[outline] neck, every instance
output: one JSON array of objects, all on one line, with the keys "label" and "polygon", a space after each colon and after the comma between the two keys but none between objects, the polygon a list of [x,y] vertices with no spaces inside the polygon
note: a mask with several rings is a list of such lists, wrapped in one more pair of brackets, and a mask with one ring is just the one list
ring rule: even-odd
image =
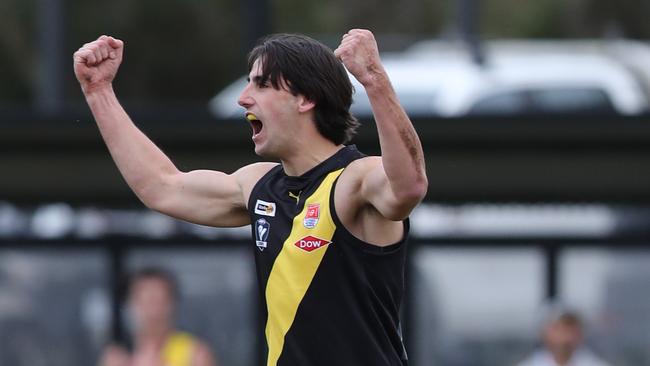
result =
[{"label": "neck", "polygon": [[285,173],[290,176],[299,176],[305,173],[333,155],[343,147],[343,145],[336,145],[327,140],[327,142],[320,143],[308,142],[300,148],[294,150],[290,157],[281,159]]}]

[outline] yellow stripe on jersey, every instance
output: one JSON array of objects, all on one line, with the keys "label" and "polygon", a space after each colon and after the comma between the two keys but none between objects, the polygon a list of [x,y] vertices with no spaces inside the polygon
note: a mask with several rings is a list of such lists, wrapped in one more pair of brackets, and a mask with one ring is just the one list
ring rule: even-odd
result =
[{"label": "yellow stripe on jersey", "polygon": [[186,333],[180,332],[173,332],[168,338],[162,351],[162,355],[166,366],[190,366],[191,364],[192,350],[194,346],[194,340],[192,336]]},{"label": "yellow stripe on jersey", "polygon": [[[344,169],[329,173],[314,193],[306,199],[304,207],[301,213],[294,217],[291,231],[273,265],[267,284],[265,293],[268,312],[267,322],[265,332],[269,350],[267,362],[267,366],[276,366],[284,345],[284,339],[294,320],[298,307],[309,287],[329,245],[321,247],[320,243],[331,242],[336,228],[330,212],[330,195],[333,183]],[[318,222],[314,226],[313,221],[307,224],[305,219],[309,208],[315,204],[319,204]],[[300,248],[295,244],[308,237],[314,237],[302,242],[309,242],[310,251]],[[314,250],[313,241],[317,242],[318,248]]]}]

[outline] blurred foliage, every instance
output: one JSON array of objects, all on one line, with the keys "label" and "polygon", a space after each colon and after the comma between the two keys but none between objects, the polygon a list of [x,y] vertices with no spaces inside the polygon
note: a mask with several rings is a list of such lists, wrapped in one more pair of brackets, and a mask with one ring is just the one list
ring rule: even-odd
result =
[{"label": "blurred foliage", "polygon": [[482,28],[484,35],[493,37],[554,38],[597,38],[611,36],[641,39],[650,39],[650,23],[647,19],[650,15],[650,0],[540,0],[530,1],[508,0],[489,0],[481,2],[482,18]]},{"label": "blurred foliage", "polygon": [[[65,7],[66,40],[63,54],[68,58],[81,45],[103,34],[111,34],[126,41],[125,59],[116,84],[122,98],[140,101],[190,101],[205,100],[245,71],[245,59],[251,31],[255,28],[247,15],[256,11],[255,7],[244,8],[241,2],[229,0],[115,0],[111,1],[87,0],[61,0]],[[268,0],[270,32],[298,32],[316,36],[335,48],[341,34],[354,26],[373,29],[380,39],[392,39],[394,43],[404,44],[411,40],[455,34],[455,1],[413,0],[390,1],[368,0],[354,2],[334,0],[328,2],[289,0]],[[484,38],[544,38],[599,37],[611,34],[636,38],[650,38],[650,23],[646,18],[650,12],[650,0],[539,0],[531,1],[509,0],[477,0],[481,13],[479,29]],[[29,102],[35,85],[36,53],[36,7],[39,0],[0,0],[0,99],[3,103],[16,101]],[[71,67],[65,70],[65,92],[68,100],[80,100],[80,95]],[[384,42],[381,49],[391,48],[390,42]],[[254,4],[256,0],[249,0],[248,4]]]},{"label": "blurred foliage", "polygon": [[[102,34],[109,34],[124,40],[126,44],[124,59],[116,84],[123,98],[142,100],[182,100],[205,99],[231,80],[234,74],[242,73],[245,69],[241,65],[245,50],[239,46],[242,42],[240,12],[237,2],[226,0],[143,0],[135,1],[127,0],[99,1],[68,0],[67,13],[69,17],[69,34],[66,54],[70,55],[83,43],[93,40]],[[72,87],[77,88],[71,72]]]},{"label": "blurred foliage", "polygon": [[492,0],[481,2],[481,28],[483,36],[491,38],[561,38],[568,35],[560,26],[562,13],[566,8],[567,1],[559,0],[539,0],[531,1],[509,0]]},{"label": "blurred foliage", "polygon": [[582,0],[577,2],[582,4],[582,8],[577,8],[574,15],[580,19],[581,29],[574,30],[579,34],[586,31],[590,33],[604,31],[625,37],[646,39],[650,38],[650,23],[648,20],[650,16],[650,0],[628,0],[610,1],[604,0],[592,1]]},{"label": "blurred foliage", "polygon": [[293,32],[341,35],[351,28],[364,28],[371,29],[381,34],[396,34],[425,35],[432,37],[439,33],[441,26],[449,15],[449,7],[453,3],[428,0],[405,0],[388,2],[384,0],[367,0],[355,2],[344,0],[333,0],[329,2],[307,2],[299,0],[273,0],[272,4],[273,22],[274,32]]},{"label": "blurred foliage", "polygon": [[10,0],[0,0],[0,99],[2,103],[27,100],[30,95],[30,90],[34,82],[35,75],[34,58],[34,27],[35,9],[33,1]]}]

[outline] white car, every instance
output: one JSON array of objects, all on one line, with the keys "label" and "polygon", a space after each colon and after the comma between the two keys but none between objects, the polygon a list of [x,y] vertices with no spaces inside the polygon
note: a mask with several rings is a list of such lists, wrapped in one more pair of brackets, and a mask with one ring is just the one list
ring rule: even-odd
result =
[{"label": "white car", "polygon": [[[603,113],[627,115],[640,114],[648,110],[648,100],[640,83],[625,65],[604,52],[596,42],[495,41],[486,43],[486,61],[482,66],[472,62],[465,49],[458,44],[439,41],[424,41],[416,44],[403,53],[383,54],[382,61],[400,100],[409,115],[416,117],[458,117],[470,115],[505,115],[559,113]],[[242,116],[242,108],[237,105],[237,97],[246,84],[244,76],[227,87],[211,100],[210,109],[217,118],[237,118]],[[364,88],[350,75],[355,90],[354,101],[351,110],[357,116],[363,118],[373,116]]]}]

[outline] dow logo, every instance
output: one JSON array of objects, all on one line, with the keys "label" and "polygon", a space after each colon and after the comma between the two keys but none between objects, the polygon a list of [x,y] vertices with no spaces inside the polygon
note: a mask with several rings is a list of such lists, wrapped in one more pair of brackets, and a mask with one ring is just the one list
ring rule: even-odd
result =
[{"label": "dow logo", "polygon": [[298,240],[295,244],[295,246],[305,251],[310,252],[325,246],[329,245],[331,242],[323,239],[317,238],[313,236],[308,236]]}]

